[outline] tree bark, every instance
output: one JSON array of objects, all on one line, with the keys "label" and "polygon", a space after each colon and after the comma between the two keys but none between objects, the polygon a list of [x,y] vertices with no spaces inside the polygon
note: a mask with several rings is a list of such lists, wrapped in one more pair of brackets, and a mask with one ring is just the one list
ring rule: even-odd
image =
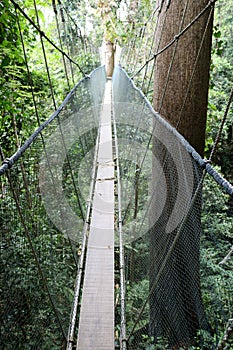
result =
[{"label": "tree bark", "polygon": [[[178,43],[173,45],[157,57],[155,64],[154,107],[163,116],[178,130],[201,155],[203,155],[204,149],[206,121],[210,63],[212,28],[213,16],[210,18],[208,28],[206,28],[210,11],[208,10],[184,35],[179,38]],[[184,28],[194,19],[207,4],[209,0],[190,1],[185,12],[186,0],[173,0],[167,9],[166,3],[163,4],[159,18],[157,34],[155,44],[155,51],[159,50],[165,46]],[[169,70],[170,69],[166,91],[164,91]],[[174,55],[174,61],[170,70],[171,59]],[[184,15],[183,23],[181,26],[181,20]],[[187,97],[185,102],[186,93]]]},{"label": "tree bark", "polygon": [[[176,349],[182,346],[186,349],[193,342],[199,329],[210,330],[204,311],[201,296],[200,285],[199,266],[201,223],[200,219],[201,197],[201,190],[198,186],[203,170],[192,160],[193,181],[192,202],[182,223],[172,230],[167,229],[167,224],[177,203],[178,192],[188,190],[180,187],[177,171],[177,164],[168,148],[159,138],[153,137],[153,151],[156,159],[162,165],[166,183],[166,191],[167,195],[164,209],[160,217],[153,226],[150,233],[150,302],[150,334],[156,339],[161,336],[166,338],[171,348]],[[210,62],[212,28],[213,16],[209,9],[195,24],[168,49],[158,56],[155,62],[154,89],[154,109],[158,112],[185,137],[190,144],[203,156],[204,149]],[[174,37],[194,19],[207,4],[208,0],[191,1],[181,0],[163,1],[159,17],[157,34],[155,44],[155,52],[160,50],[172,41]],[[190,174],[186,169],[186,165],[178,149],[177,156],[184,173],[184,178],[188,178]],[[154,185],[159,181],[157,172],[154,167],[152,177]],[[155,197],[150,214],[152,219],[157,206]],[[162,275],[159,270],[163,266]]]},{"label": "tree bark", "polygon": [[112,77],[114,68],[114,56],[115,52],[114,45],[111,41],[106,41],[105,44],[105,61],[106,73],[107,77]]}]

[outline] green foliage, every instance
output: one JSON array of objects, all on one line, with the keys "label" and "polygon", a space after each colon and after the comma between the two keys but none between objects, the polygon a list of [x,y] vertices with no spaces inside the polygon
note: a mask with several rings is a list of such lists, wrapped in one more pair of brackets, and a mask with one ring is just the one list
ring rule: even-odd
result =
[{"label": "green foliage", "polygon": [[[4,284],[1,288],[2,302],[8,309],[9,318],[5,323],[7,338],[2,339],[5,349],[30,349],[34,347],[35,335],[44,341],[36,347],[42,349],[61,349],[60,331],[56,324],[53,311],[38,275],[29,243],[25,236],[25,230],[17,214],[17,208],[4,178],[1,182],[1,219],[2,241],[1,245],[2,257],[0,271],[4,274]],[[0,2],[0,106],[0,131],[3,150],[6,156],[11,155],[28,137],[35,129],[38,123],[31,95],[31,80],[37,104],[40,121],[45,120],[53,110],[50,87],[44,63],[39,37],[21,15],[19,19],[24,39],[30,71],[30,76],[25,66],[25,61],[15,11],[10,1],[4,0]],[[204,202],[202,222],[204,230],[201,245],[201,274],[203,301],[208,318],[214,332],[213,337],[202,331],[197,336],[197,344],[202,344],[202,349],[208,349],[222,337],[227,320],[231,317],[232,293],[232,259],[224,260],[231,248],[233,240],[232,217],[229,213],[229,199],[214,182],[206,179],[203,198]],[[46,216],[39,193],[37,176],[38,166],[33,149],[27,161],[26,178],[29,184],[35,187],[31,207],[28,207],[28,199],[23,183],[22,170],[18,167],[12,174],[15,186],[20,196],[20,204],[32,239],[37,249],[38,256],[53,294],[59,314],[66,329],[73,295],[73,282],[76,269],[73,263],[72,253],[63,235],[56,230]],[[231,29],[232,19],[232,7],[227,0],[222,0],[214,28],[213,39],[213,49],[207,130],[206,157],[209,155],[223,115],[229,93],[233,75],[232,54],[233,37]],[[125,248],[128,261],[127,272],[129,279],[127,286],[127,328],[131,329],[148,292],[149,286],[146,268],[148,257],[148,246],[142,239]],[[155,7],[155,1],[144,0],[139,2],[137,8],[131,9],[128,28],[117,16],[108,18],[106,22],[110,40],[117,38],[122,44],[134,37]],[[66,79],[61,55],[45,42],[45,48],[53,85],[58,105],[69,90]],[[232,121],[233,113],[231,109],[214,162],[220,165],[223,173],[232,181]],[[69,47],[77,63],[88,73],[98,64],[91,52],[87,53],[85,44],[80,37],[76,47]],[[87,28],[89,14],[85,17],[86,10],[84,2],[78,1],[78,12],[76,1],[65,1],[66,7],[70,9],[77,20],[78,26]],[[145,332],[141,334],[140,349],[151,350],[168,348],[166,339],[158,339],[155,345],[154,340]],[[44,1],[36,1],[40,5],[39,16],[48,34],[52,36],[58,45],[59,40],[54,37],[55,25],[53,20],[46,24],[45,8],[49,5]],[[92,21],[97,28],[88,29],[91,35],[100,45],[103,30],[100,25],[100,16]],[[74,208],[76,199],[71,190],[71,179],[68,174],[64,182],[64,191],[70,194],[70,203]],[[35,19],[35,13],[32,0],[20,1],[29,16]],[[142,316],[141,327],[147,327],[149,308],[147,305]],[[72,43],[77,34],[74,28],[69,29],[68,44]],[[74,147],[70,152],[71,157],[81,159],[80,149]],[[141,194],[147,192],[146,179],[141,178]],[[74,73],[75,83],[80,79],[81,75],[77,69]],[[134,167],[129,175],[134,182],[136,175],[136,171]],[[129,167],[126,163],[122,165],[123,176]],[[67,43],[66,33],[62,32],[63,44]],[[114,4],[114,13],[119,8],[120,2]],[[96,2],[91,2],[93,11],[97,9]],[[200,349],[200,345],[193,345],[189,349]],[[18,319],[18,323],[10,322],[12,318]],[[135,47],[135,53],[140,47],[139,43]],[[144,200],[138,205],[143,208]],[[93,146],[90,139],[89,149]],[[12,327],[8,329],[8,320]],[[63,166],[65,173],[67,164]]]},{"label": "green foliage", "polygon": [[[18,16],[18,20],[15,12],[10,2],[5,2],[3,11],[1,12],[0,23],[0,58],[2,74],[0,80],[0,108],[1,112],[0,125],[0,131],[3,138],[4,153],[9,156],[34,130],[37,124],[31,93],[32,88],[40,108],[39,112],[42,111],[46,104],[46,96],[48,93],[48,80],[44,71],[40,73],[34,68],[29,75],[25,66],[25,62],[21,40],[17,21],[19,20],[24,39],[24,44],[27,50],[28,56],[35,45],[35,41],[34,30],[30,30],[23,17]],[[14,140],[17,133],[18,143]]]},{"label": "green foliage", "polygon": [[[202,273],[204,277],[203,280],[203,293],[208,312],[213,328],[215,323],[224,323],[231,315],[230,306],[233,302],[232,295],[232,284],[228,282],[233,279],[233,272],[232,258],[224,259],[231,249],[233,238],[232,216],[228,209],[228,196],[223,194],[219,187],[213,180],[206,178],[204,187],[203,198],[204,203],[203,210],[203,217],[202,219],[204,231],[204,235],[202,239]],[[212,309],[216,310],[215,314],[212,314]]]},{"label": "green foliage", "polygon": [[[59,349],[61,344],[61,332],[57,325],[55,316],[44,285],[44,281],[38,273],[34,258],[29,241],[25,233],[25,228],[17,214],[17,209],[9,191],[8,185],[1,180],[1,186],[4,190],[1,195],[1,206],[5,211],[1,210],[1,282],[1,303],[3,313],[1,323],[2,330],[1,341],[5,349],[30,349],[39,345],[41,349]],[[23,212],[28,231],[52,296],[63,325],[67,330],[68,324],[70,307],[73,294],[73,280],[75,272],[71,250],[63,234],[57,231],[46,218],[46,214],[42,205],[39,193],[37,193],[38,183],[32,172],[27,171],[27,180],[31,180],[30,190],[35,194],[29,205],[27,194],[22,188],[23,178],[16,168],[12,176],[16,175],[14,185],[15,189],[18,193],[20,207]],[[32,159],[28,159],[27,164],[29,170]]]},{"label": "green foliage", "polygon": [[[233,43],[233,37],[231,29],[230,31],[233,15],[233,11],[228,1],[222,0],[215,9],[215,23],[213,33],[212,58],[210,81],[208,115],[206,133],[206,142],[205,155],[208,158],[219,129],[226,107],[232,85],[233,65],[231,48]],[[233,119],[233,113],[231,108],[228,115],[227,120],[224,126],[221,138],[214,157],[213,161],[220,166],[222,171],[229,181],[233,181],[232,174],[233,174],[232,163],[230,156],[233,151],[232,127]]]}]

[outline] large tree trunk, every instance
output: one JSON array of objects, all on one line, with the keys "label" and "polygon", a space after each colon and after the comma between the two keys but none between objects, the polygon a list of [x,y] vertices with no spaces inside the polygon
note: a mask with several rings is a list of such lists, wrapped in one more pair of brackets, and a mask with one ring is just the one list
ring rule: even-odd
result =
[{"label": "large tree trunk", "polygon": [[[209,81],[209,74],[211,47],[212,26],[213,18],[210,19],[203,43],[202,40],[210,12],[208,11],[178,40],[177,48],[175,44],[158,56],[155,63],[154,107],[163,116],[180,132],[201,155],[203,155],[204,148],[208,91]],[[164,47],[186,26],[194,19],[207,4],[209,0],[190,1],[185,13],[185,6],[188,0],[172,0],[167,10],[165,0],[159,19],[158,28],[155,45],[156,50]],[[174,61],[172,65],[166,90],[164,95],[165,85],[171,61],[174,54]],[[186,94],[188,93],[184,107],[182,108]],[[184,19],[181,29],[181,21],[184,13]],[[190,82],[193,74],[191,85]],[[197,56],[199,57],[196,63]]]},{"label": "large tree trunk", "polygon": [[106,73],[107,77],[112,77],[114,68],[114,59],[115,53],[114,44],[110,41],[105,41],[105,61]]},{"label": "large tree trunk", "polygon": [[[201,199],[201,191],[198,189],[195,199],[186,214],[185,221],[172,230],[167,229],[167,224],[175,207],[178,207],[177,200],[179,191],[182,191],[177,174],[177,165],[171,152],[166,146],[166,142],[161,143],[159,138],[153,137],[153,151],[157,160],[161,164],[165,176],[167,196],[164,209],[160,217],[151,229],[150,240],[150,286],[151,290],[150,305],[150,332],[156,339],[161,336],[165,337],[172,348],[177,349],[181,346],[186,348],[191,344],[199,329],[209,330],[209,326],[206,320],[201,299],[199,269],[199,239],[201,231],[200,215]],[[211,45],[212,23],[213,19],[208,10],[175,44],[158,56],[155,63],[154,108],[181,133],[198,152],[203,156],[205,136]],[[155,45],[155,51],[159,50],[168,44],[207,4],[207,0],[192,1],[182,0],[174,0],[172,1],[164,1],[161,9]],[[198,187],[202,171],[197,166],[194,161],[191,161],[193,174],[193,190],[190,196],[193,196]],[[184,178],[190,176],[190,168],[185,174],[186,168],[185,161],[180,157],[180,164],[184,170]],[[153,172],[153,183],[158,182],[156,168]],[[156,198],[152,205],[151,216],[153,221],[153,211],[156,205]],[[189,195],[184,181],[184,191]],[[160,269],[163,265],[163,271],[159,279]],[[174,149],[179,147],[174,143]],[[180,156],[178,148],[177,158]],[[181,26],[182,17],[184,19]]]}]

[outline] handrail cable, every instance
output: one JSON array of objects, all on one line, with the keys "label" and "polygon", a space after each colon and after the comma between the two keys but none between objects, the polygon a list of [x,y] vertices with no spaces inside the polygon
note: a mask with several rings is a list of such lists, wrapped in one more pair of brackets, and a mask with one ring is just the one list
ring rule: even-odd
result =
[{"label": "handrail cable", "polygon": [[[20,23],[18,16],[18,12],[16,8],[15,7],[16,17],[16,18],[20,34],[21,41],[23,50],[24,58],[25,63],[29,79],[29,83],[35,112],[38,126],[39,128],[41,123],[40,124],[39,114],[35,97],[32,75],[29,68],[27,56],[23,36]],[[53,184],[53,188],[57,188],[56,187],[53,174],[50,167],[50,163],[49,163],[46,149],[44,139],[42,131],[40,134],[42,142],[44,153],[45,151],[46,158],[50,172]],[[75,254],[73,248],[69,235],[67,235],[72,254],[74,261],[77,267],[77,259]],[[26,184],[26,189],[28,192],[28,187]]]},{"label": "handrail cable", "polygon": [[35,140],[41,133],[45,127],[47,127],[60,113],[65,107],[75,93],[75,92],[82,81],[89,78],[88,76],[79,81],[79,83],[69,92],[64,100],[55,112],[44,122],[38,127],[35,131],[15,153],[9,158],[4,159],[2,163],[2,166],[0,166],[0,176],[5,173],[5,171],[11,168],[12,166],[22,155],[31,145]]},{"label": "handrail cable", "polygon": [[170,47],[182,36],[192,27],[192,25],[196,23],[205,13],[209,8],[210,7],[214,5],[217,0],[210,0],[209,2],[201,12],[196,16],[194,18],[181,32],[174,36],[174,37],[168,44],[158,51],[142,65],[138,71],[132,76],[132,79],[137,75],[152,61],[159,55],[165,51]]},{"label": "handrail cable", "polygon": [[[209,24],[212,15],[213,7],[212,7],[206,23],[204,32],[202,38],[202,39],[195,62],[194,66],[189,82],[185,98],[187,98],[189,89],[191,85],[191,83],[193,79],[196,68],[197,63],[202,49],[204,40]],[[172,66],[173,66],[175,54],[176,53],[178,41],[177,41],[174,49],[172,57],[166,77],[166,80],[164,88],[162,97],[160,103],[159,109],[158,112],[160,112],[162,105],[163,100],[168,84],[168,82],[171,71]],[[180,31],[184,22],[186,12],[189,1],[190,0],[187,0],[186,5],[181,21],[180,26]],[[144,162],[146,157],[147,151],[148,151],[150,142],[151,142],[152,136],[151,136],[148,143],[140,168]],[[128,207],[124,215],[124,217],[123,221],[125,221],[128,209],[130,208]],[[145,219],[146,213],[142,221],[139,231],[143,225]],[[131,190],[131,194],[130,198],[132,199],[133,193]],[[139,170],[139,177],[141,172]],[[147,209],[146,214],[148,211]],[[184,102],[183,105],[184,107]],[[178,124],[176,127],[177,128]]]},{"label": "handrail cable", "polygon": [[69,57],[67,53],[62,51],[46,34],[42,31],[38,25],[34,23],[34,22],[25,12],[14,0],[10,0],[17,8],[22,14],[31,24],[40,34],[40,36],[44,38],[58,51],[68,59],[75,65],[76,65],[84,77],[86,76],[86,74],[82,69],[79,64]]},{"label": "handrail cable", "polygon": [[[177,45],[178,41],[177,41],[173,54],[170,64],[169,69],[166,76],[166,81],[163,94],[165,94],[166,89],[167,87],[170,74],[172,66],[173,66],[175,54],[177,49]],[[146,158],[148,149],[151,142],[153,133],[149,139],[145,153],[141,162],[140,167],[138,173],[138,178],[140,177],[141,173],[142,166]],[[179,30],[181,30],[184,22],[185,16],[187,9],[187,5],[188,7],[189,0],[187,0],[186,3],[182,18],[181,18]],[[167,11],[166,13],[163,21],[161,33],[157,47],[158,50],[161,42],[163,29],[164,27],[167,14]],[[128,206],[124,214],[123,222],[125,222],[126,218],[127,218],[127,214],[130,208]],[[131,202],[133,195],[133,188],[131,191],[130,198],[130,202]],[[136,133],[139,127],[140,119],[139,120]],[[156,29],[157,31],[157,26],[158,22],[157,20]],[[133,146],[132,144],[131,149],[132,151]],[[160,10],[159,14],[161,12],[161,8]],[[154,133],[154,128],[153,131]]]}]

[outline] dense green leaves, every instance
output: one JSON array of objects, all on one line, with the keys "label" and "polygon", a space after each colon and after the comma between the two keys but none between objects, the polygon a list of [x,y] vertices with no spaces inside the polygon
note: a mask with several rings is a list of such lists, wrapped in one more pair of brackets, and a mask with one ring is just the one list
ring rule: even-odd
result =
[{"label": "dense green leaves", "polygon": [[[0,4],[0,123],[1,146],[6,157],[10,156],[29,136],[37,128],[38,122],[31,94],[33,89],[40,123],[49,117],[54,108],[51,96],[51,88],[45,66],[43,53],[39,36],[20,14],[18,18],[10,0],[2,0]],[[3,317],[8,317],[3,325],[11,324],[2,341],[5,349],[30,349],[34,347],[42,349],[60,349],[62,342],[59,330],[53,310],[42,287],[43,281],[38,276],[33,255],[22,224],[17,214],[17,209],[6,180],[1,178],[1,227],[2,241],[1,245],[2,257],[0,270],[4,272],[4,283],[1,288],[2,302],[5,306]],[[204,232],[202,239],[201,261],[202,291],[204,305],[213,330],[213,338],[203,333],[198,335],[198,341],[203,343],[203,349],[208,349],[222,337],[227,320],[231,317],[232,293],[232,259],[225,259],[231,249],[233,240],[232,223],[232,203],[213,181],[206,179],[203,198],[204,204],[202,220]],[[41,201],[37,175],[38,166],[34,148],[25,160],[26,168],[25,172],[26,180],[34,189],[34,196],[29,202],[20,165],[11,173],[20,199],[20,205],[25,217],[30,234],[37,249],[38,256],[53,294],[62,322],[66,328],[73,296],[73,282],[76,270],[73,259],[73,254],[63,235],[56,230],[47,218]],[[232,53],[233,37],[231,29],[233,16],[231,4],[226,0],[221,0],[216,11],[216,21],[213,34],[213,49],[209,101],[209,109],[206,133],[206,157],[208,158],[219,128],[232,84],[233,68]],[[91,8],[86,8],[86,2],[76,1],[63,1],[66,7],[75,19],[77,26],[66,22],[67,30],[61,25],[61,36],[64,47],[88,74],[98,63],[87,41],[87,35],[96,40],[97,46],[101,45],[103,30],[100,24],[101,16],[94,17],[97,10],[96,2],[90,0]],[[125,248],[128,263],[127,272],[129,279],[127,286],[127,327],[132,326],[148,291],[148,281],[143,263],[148,259],[148,247],[142,239]],[[155,1],[145,1],[135,2],[135,7],[128,9],[127,27],[119,15],[120,1],[116,1],[114,9],[119,16],[106,22],[112,39],[117,38],[122,45],[139,34],[143,24],[155,8]],[[62,56],[48,44],[44,42],[54,94],[58,105],[69,90],[66,79]],[[232,181],[232,121],[233,113],[231,108],[218,149],[213,160],[228,179]],[[59,44],[52,10],[46,1],[37,1],[39,8],[38,14],[44,30]],[[163,339],[159,339],[156,345],[151,345],[154,340],[147,336],[145,332],[142,336],[141,349],[165,349],[167,345]],[[76,199],[71,190],[72,182],[69,173],[64,182],[64,191],[70,195],[70,204],[77,207]],[[36,15],[32,0],[19,2],[31,18],[36,22]],[[30,74],[27,69],[18,24],[18,19],[22,32]],[[70,156],[75,159],[82,157],[80,150],[72,148]],[[147,190],[142,177],[140,191],[141,198]],[[74,72],[74,83],[82,77],[76,68]],[[143,316],[142,327],[146,327],[147,307]],[[71,67],[67,63],[70,80],[73,85]],[[129,175],[134,179],[137,175],[133,172]],[[132,62],[135,58],[133,51],[131,55]],[[63,170],[68,172],[66,162]],[[138,43],[134,52],[141,47]],[[201,348],[193,346],[190,350]],[[14,318],[19,322],[10,322]],[[143,200],[138,204],[144,206]],[[141,61],[145,56],[143,51]],[[95,146],[89,142],[89,147]]]}]

